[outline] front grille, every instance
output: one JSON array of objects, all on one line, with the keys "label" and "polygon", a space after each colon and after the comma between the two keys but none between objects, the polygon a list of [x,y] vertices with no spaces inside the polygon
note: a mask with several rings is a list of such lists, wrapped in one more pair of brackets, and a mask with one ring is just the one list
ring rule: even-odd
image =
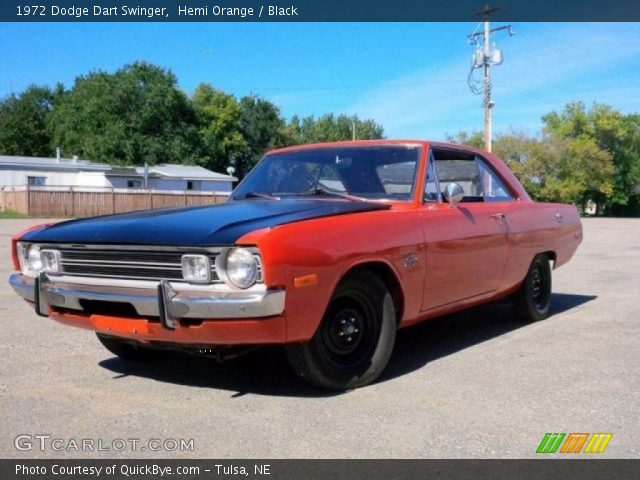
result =
[{"label": "front grille", "polygon": [[[156,251],[145,251],[143,246],[140,250],[120,249],[116,247],[110,250],[74,247],[75,248],[60,248],[61,266],[62,273],[68,275],[113,278],[120,278],[136,280],[182,280],[181,258],[183,254],[192,252]],[[213,283],[222,283],[215,269],[216,253],[208,253],[211,265],[211,277]]]}]

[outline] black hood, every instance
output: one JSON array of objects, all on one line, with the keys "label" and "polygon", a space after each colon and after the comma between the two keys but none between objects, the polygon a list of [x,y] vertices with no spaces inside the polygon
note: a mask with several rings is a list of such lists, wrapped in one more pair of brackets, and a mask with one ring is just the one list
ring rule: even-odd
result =
[{"label": "black hood", "polygon": [[243,235],[258,229],[321,217],[389,209],[389,205],[371,202],[360,202],[338,199],[289,198],[278,200],[251,199],[215,205],[142,211],[62,222],[43,229],[27,233],[22,240],[37,242],[97,244],[174,245],[193,246],[207,246],[230,245]]}]

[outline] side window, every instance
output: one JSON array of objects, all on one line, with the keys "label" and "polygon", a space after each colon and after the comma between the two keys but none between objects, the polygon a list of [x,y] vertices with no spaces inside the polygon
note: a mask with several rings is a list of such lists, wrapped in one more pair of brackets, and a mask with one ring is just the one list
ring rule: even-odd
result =
[{"label": "side window", "polygon": [[480,173],[476,160],[475,155],[454,151],[434,151],[435,167],[441,193],[449,183],[456,183],[462,187],[464,194],[462,202],[480,202],[484,201],[482,183]]},{"label": "side window", "polygon": [[478,158],[477,160],[485,201],[512,201],[514,198],[497,175],[482,159]]},{"label": "side window", "polygon": [[434,168],[434,160],[432,156],[430,156],[428,163],[427,175],[424,194],[424,202],[436,202],[440,200],[440,196],[438,190],[438,186]]}]

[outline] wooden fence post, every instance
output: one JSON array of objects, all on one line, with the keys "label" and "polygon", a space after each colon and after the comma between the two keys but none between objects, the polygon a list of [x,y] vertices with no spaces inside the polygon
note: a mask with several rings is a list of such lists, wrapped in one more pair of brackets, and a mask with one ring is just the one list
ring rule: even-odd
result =
[{"label": "wooden fence post", "polygon": [[114,214],[116,213],[115,204],[115,193],[113,185],[111,188],[111,198],[112,214]]},{"label": "wooden fence post", "polygon": [[75,217],[75,193],[73,187],[74,186],[70,186],[71,198],[71,216],[72,218]]},{"label": "wooden fence post", "polygon": [[28,184],[26,187],[26,216],[29,217],[31,216],[31,202],[30,187]]}]

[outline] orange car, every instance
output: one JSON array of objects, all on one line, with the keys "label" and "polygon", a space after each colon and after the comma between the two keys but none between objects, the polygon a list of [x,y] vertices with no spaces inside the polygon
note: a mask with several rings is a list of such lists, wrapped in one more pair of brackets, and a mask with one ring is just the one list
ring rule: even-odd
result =
[{"label": "orange car", "polygon": [[507,166],[493,154],[471,148],[434,142],[381,140],[300,146],[270,151],[241,183],[226,204],[138,212],[76,220],[32,228],[13,239],[15,272],[9,282],[18,294],[33,304],[37,313],[69,325],[95,330],[104,347],[126,359],[147,358],[169,347],[224,356],[259,344],[284,344],[289,361],[297,374],[312,384],[329,389],[348,389],[375,381],[390,360],[397,329],[511,294],[520,315],[529,322],[548,317],[551,298],[551,268],[567,263],[581,242],[582,228],[575,206],[533,202]]}]

